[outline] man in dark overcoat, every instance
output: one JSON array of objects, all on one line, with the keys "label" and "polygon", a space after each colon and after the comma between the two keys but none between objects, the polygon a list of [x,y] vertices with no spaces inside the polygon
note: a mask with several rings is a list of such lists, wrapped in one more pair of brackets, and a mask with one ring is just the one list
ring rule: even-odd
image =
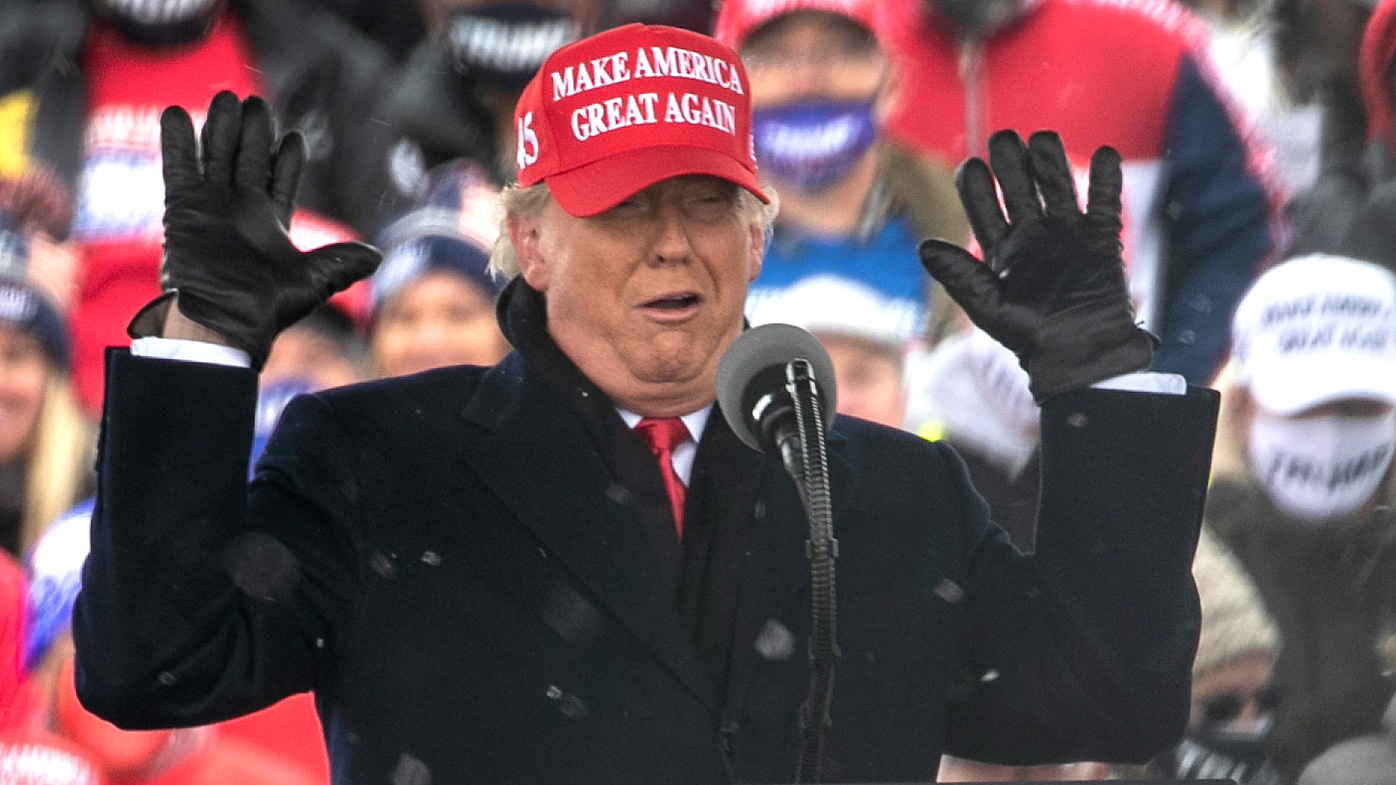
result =
[{"label": "man in dark overcoat", "polygon": [[[806,522],[796,488],[777,459],[745,446],[714,403],[718,358],[743,329],[742,299],[757,271],[772,207],[750,159],[748,82],[734,54],[704,35],[632,24],[582,40],[553,54],[518,104],[519,184],[504,196],[504,233],[493,264],[512,276],[498,310],[515,351],[494,368],[456,367],[300,397],[288,407],[250,485],[245,478],[259,367],[275,332],[377,263],[376,251],[351,243],[299,254],[284,238],[302,148],[293,134],[274,146],[271,115],[261,100],[218,96],[197,146],[186,114],[175,108],[163,117],[167,202],[164,295],[136,315],[132,350],[111,352],[91,550],[74,616],[79,694],[89,709],[127,728],[205,723],[249,712],[298,691],[315,691],[337,783],[693,783],[789,781],[795,773],[811,621]],[[1119,155],[1099,151],[1084,212],[1055,134],[1002,135],[961,170],[959,186],[988,263],[939,240],[922,244],[922,261],[985,330],[1019,353],[1043,407],[1043,488],[1036,554],[1020,555],[993,523],[951,448],[851,418],[838,418],[826,438],[837,541],[840,657],[821,774],[828,781],[932,781],[941,752],[1003,763],[1145,759],[1174,742],[1185,724],[1199,613],[1190,571],[1209,461],[1216,396],[1147,371],[1154,340],[1134,324],[1119,257]]]}]

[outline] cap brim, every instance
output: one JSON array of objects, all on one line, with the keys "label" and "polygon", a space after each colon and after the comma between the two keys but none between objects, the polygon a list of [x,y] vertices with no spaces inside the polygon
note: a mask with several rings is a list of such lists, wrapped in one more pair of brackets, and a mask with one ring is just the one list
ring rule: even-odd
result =
[{"label": "cap brim", "polygon": [[728,155],[704,147],[673,145],[638,148],[610,155],[603,159],[543,178],[554,198],[565,212],[577,217],[591,217],[613,207],[631,195],[665,179],[688,175],[708,175],[729,181],[749,191],[764,203],[769,202],[753,172]]},{"label": "cap brim", "polygon": [[1396,369],[1391,361],[1374,357],[1355,357],[1350,354],[1289,361],[1255,369],[1250,376],[1248,387],[1256,402],[1267,411],[1282,415],[1292,415],[1313,407],[1347,399],[1376,400],[1396,404]]}]

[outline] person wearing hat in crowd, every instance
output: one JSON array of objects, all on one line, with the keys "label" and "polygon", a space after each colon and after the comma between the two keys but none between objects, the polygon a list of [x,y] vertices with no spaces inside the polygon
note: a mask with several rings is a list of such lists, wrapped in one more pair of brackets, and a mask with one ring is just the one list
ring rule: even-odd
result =
[{"label": "person wearing hat in crowd", "polygon": [[370,352],[375,377],[397,376],[450,365],[494,365],[510,350],[494,316],[495,302],[503,283],[488,271],[489,254],[498,234],[497,204],[499,192],[476,166],[456,163],[450,176],[438,187],[442,194],[393,224],[384,234],[385,259],[370,281]]},{"label": "person wearing hat in crowd", "polygon": [[78,288],[79,251],[71,240],[63,240],[72,210],[71,201],[53,173],[30,169],[15,176],[0,175],[0,224],[17,235],[13,241],[23,246],[25,262],[24,276],[61,313],[67,313],[72,307]]},{"label": "person wearing hat in crowd", "polygon": [[1392,456],[1396,441],[1396,276],[1376,265],[1342,257],[1314,255],[1288,261],[1263,275],[1241,301],[1233,321],[1234,346],[1218,450],[1218,471],[1209,493],[1206,521],[1250,573],[1281,638],[1274,669],[1275,703],[1270,741],[1275,766],[1284,782],[1293,782],[1308,761],[1336,741],[1376,730],[1396,683],[1396,520],[1392,511]]},{"label": "person wearing hat in crowd", "polygon": [[[633,22],[671,25],[696,30],[709,30],[713,16],[712,0],[408,0],[426,33],[412,46],[397,73],[385,107],[396,136],[393,151],[394,172],[415,197],[430,189],[439,169],[468,162],[479,168],[497,188],[513,180],[516,138],[512,112],[521,92],[543,61],[556,48],[598,30]],[[359,3],[354,15],[361,30],[376,17],[404,16],[404,10],[378,8],[379,3]],[[336,5],[354,4],[348,0],[333,0]]]},{"label": "person wearing hat in crowd", "polygon": [[434,170],[455,162],[470,161],[499,186],[512,179],[516,135],[513,123],[513,109],[520,93],[552,50],[594,31],[601,2],[592,0],[410,0],[419,6],[427,36],[417,43],[395,77],[385,108],[396,136],[394,159],[404,180],[424,190]]},{"label": "person wearing hat in crowd", "polygon": [[1209,529],[1203,529],[1193,567],[1202,606],[1202,624],[1197,655],[1194,660],[1191,728],[1219,722],[1242,722],[1253,728],[1263,724],[1270,708],[1268,690],[1273,662],[1278,649],[1278,632],[1245,569]]},{"label": "person wearing hat in crowd", "polygon": [[880,129],[897,79],[879,38],[875,0],[724,0],[719,9],[713,36],[739,53],[752,81],[752,139],[762,178],[780,193],[781,205],[760,274],[749,289],[747,311],[755,324],[772,320],[761,312],[782,292],[806,278],[830,274],[874,288],[899,321],[897,327],[904,349],[929,336],[932,343],[956,326],[949,302],[925,275],[912,252],[921,236],[964,238],[968,235],[948,168],[920,161],[885,140]]},{"label": "person wearing hat in crowd", "polygon": [[1209,529],[1203,527],[1193,567],[1202,609],[1202,625],[1193,670],[1192,709],[1188,731],[1180,745],[1149,764],[1152,770],[1175,779],[1230,779],[1242,785],[1274,785],[1281,780],[1271,763],[1268,736],[1275,696],[1271,678],[1280,637],[1246,569]]},{"label": "person wearing hat in crowd", "polygon": [[981,151],[995,129],[1010,128],[1026,133],[1044,127],[1059,131],[1072,164],[1083,169],[1092,150],[1105,143],[1116,148],[1125,162],[1124,194],[1126,259],[1131,290],[1143,325],[1161,338],[1155,368],[1180,374],[1196,385],[1210,382],[1225,359],[1229,317],[1238,299],[1258,273],[1278,259],[1284,237],[1279,194],[1269,172],[1268,154],[1241,119],[1209,59],[1206,27],[1178,3],[1155,0],[887,0],[879,4],[887,50],[900,75],[884,129],[891,140],[947,166]]},{"label": "person wearing hat in crowd", "polygon": [[902,428],[906,404],[906,393],[903,383],[903,350],[906,337],[896,308],[880,292],[861,282],[831,275],[819,275],[804,279],[786,289],[752,322],[753,326],[771,322],[792,324],[812,333],[829,354],[837,386],[836,412],[840,415],[857,417],[894,428]]},{"label": "person wearing hat in crowd", "polygon": [[[222,93],[209,107],[203,168],[187,114],[173,107],[163,117],[169,201],[164,295],[133,318],[134,348],[112,353],[91,547],[73,614],[79,698],[94,712],[128,728],[192,724],[250,711],[295,691],[316,692],[336,782],[647,782],[788,781],[796,767],[809,664],[796,653],[811,627],[801,496],[776,457],[746,447],[717,402],[717,363],[743,329],[745,289],[758,272],[770,205],[750,153],[750,85],[735,54],[709,37],[672,27],[627,25],[578,41],[551,54],[517,105],[519,183],[502,194],[504,227],[492,263],[509,277],[497,312],[515,351],[493,367],[457,366],[300,397],[287,408],[250,484],[242,479],[257,369],[275,332],[336,289],[374,270],[379,254],[354,244],[300,253],[275,228],[289,208],[294,176],[274,153],[268,105]],[[922,257],[970,315],[1020,353],[1044,408],[1044,496],[1037,554],[1020,556],[993,524],[950,448],[854,418],[835,418],[826,438],[839,543],[840,659],[828,737],[808,765],[830,781],[919,781],[933,778],[941,751],[1008,762],[1149,758],[1185,727],[1197,615],[1190,565],[1203,499],[1217,396],[1147,369],[1154,341],[1134,324],[1119,257],[1118,157],[1101,149],[1083,213],[1058,138],[995,136],[990,161],[967,162],[963,195],[994,271],[950,243],[925,242]]]},{"label": "person wearing hat in crowd", "polygon": [[70,378],[70,344],[63,317],[46,296],[26,279],[29,257],[29,240],[21,219],[14,222],[0,216],[0,548],[20,559],[48,522],[91,491],[92,427],[79,408]]}]

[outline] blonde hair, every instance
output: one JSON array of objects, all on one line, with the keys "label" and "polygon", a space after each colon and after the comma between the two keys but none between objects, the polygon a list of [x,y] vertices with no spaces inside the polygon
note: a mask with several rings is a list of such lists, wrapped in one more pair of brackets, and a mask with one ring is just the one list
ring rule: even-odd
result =
[{"label": "blonde hair", "polygon": [[[488,266],[489,272],[496,277],[505,280],[511,280],[520,273],[518,259],[509,236],[508,223],[513,218],[535,218],[540,215],[552,198],[544,182],[526,186],[511,184],[500,192],[500,225],[498,235],[492,248]],[[747,190],[739,187],[737,191],[739,209],[753,222],[761,227],[763,235],[763,247],[769,244],[773,230],[774,219],[778,211],[778,196],[772,188],[764,186],[763,190],[769,202],[763,203]]]},{"label": "blonde hair", "polygon": [[94,458],[94,428],[82,411],[70,380],[62,371],[51,372],[31,439],[26,471],[24,505],[21,517],[20,548],[22,552],[33,545],[49,524],[79,500],[77,495],[84,491]]}]

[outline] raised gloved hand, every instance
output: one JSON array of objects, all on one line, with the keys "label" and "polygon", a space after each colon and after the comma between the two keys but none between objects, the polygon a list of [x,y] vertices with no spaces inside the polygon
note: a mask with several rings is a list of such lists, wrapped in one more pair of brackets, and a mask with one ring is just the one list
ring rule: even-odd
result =
[{"label": "raised gloved hand", "polygon": [[296,187],[307,154],[299,133],[287,133],[275,147],[272,113],[264,100],[253,96],[240,103],[232,92],[223,91],[210,104],[197,153],[192,122],[184,109],[169,106],[160,117],[165,193],[165,238],[160,280],[164,294],[141,309],[127,327],[131,337],[160,336],[170,304],[177,301],[179,312],[248,353],[255,369],[261,370],[277,334],[354,281],[373,273],[382,257],[378,250],[361,243],[339,243],[304,253],[294,248],[287,234]]},{"label": "raised gloved hand", "polygon": [[[988,140],[991,168],[978,158],[967,160],[957,172],[956,185],[976,238],[984,251],[984,264],[960,247],[937,239],[924,240],[919,247],[920,260],[976,325],[1015,353],[1029,375],[1031,392],[1039,404],[1055,394],[1149,367],[1157,339],[1136,325],[1123,268],[1121,244],[1121,177],[1119,153],[1102,146],[1092,157],[1087,209],[1081,212],[1069,164],[1058,135],[1049,131],[1034,133],[1026,147],[1014,131],[999,131]],[[995,176],[1002,191],[1005,216],[994,187]]]}]

